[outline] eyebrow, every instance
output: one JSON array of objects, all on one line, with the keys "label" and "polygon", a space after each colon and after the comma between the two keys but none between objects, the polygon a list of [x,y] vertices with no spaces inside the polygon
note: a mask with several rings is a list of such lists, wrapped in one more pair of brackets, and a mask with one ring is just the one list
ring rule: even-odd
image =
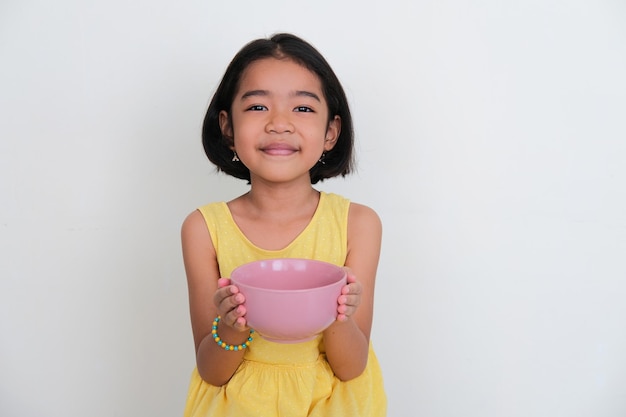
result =
[{"label": "eyebrow", "polygon": [[[267,90],[251,90],[246,92],[241,96],[241,100],[245,100],[247,98],[257,96],[269,96],[270,92]],[[316,94],[312,92],[303,90],[298,90],[290,95],[297,97],[309,97],[321,102],[320,97]]]}]

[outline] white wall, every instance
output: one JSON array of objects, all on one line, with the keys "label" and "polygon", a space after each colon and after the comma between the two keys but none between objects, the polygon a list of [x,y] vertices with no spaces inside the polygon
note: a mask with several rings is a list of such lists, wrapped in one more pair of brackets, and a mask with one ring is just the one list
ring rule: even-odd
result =
[{"label": "white wall", "polygon": [[378,210],[386,228],[378,282],[374,342],[383,365],[392,417],[624,416],[626,376],[626,260],[626,5],[620,1],[423,1],[263,2],[153,1],[2,0],[0,16],[0,416],[180,416],[194,359],[178,233],[183,216],[202,203],[232,198],[246,188],[243,183],[215,174],[202,152],[198,135],[207,102],[229,59],[246,41],[278,31],[293,31],[314,43],[334,66],[352,102],[357,131],[360,174],[322,184],[322,189],[341,192]]}]

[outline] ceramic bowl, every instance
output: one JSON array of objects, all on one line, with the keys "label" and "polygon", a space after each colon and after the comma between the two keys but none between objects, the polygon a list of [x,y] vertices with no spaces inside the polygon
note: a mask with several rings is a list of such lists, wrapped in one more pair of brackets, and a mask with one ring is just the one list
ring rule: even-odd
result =
[{"label": "ceramic bowl", "polygon": [[282,258],[256,261],[242,265],[233,270],[230,278],[232,284],[236,285],[245,297],[246,317],[249,326],[267,340],[282,343],[297,343],[311,340],[333,323],[337,316],[337,300],[346,281],[346,274],[343,268],[322,261],[293,258]]}]

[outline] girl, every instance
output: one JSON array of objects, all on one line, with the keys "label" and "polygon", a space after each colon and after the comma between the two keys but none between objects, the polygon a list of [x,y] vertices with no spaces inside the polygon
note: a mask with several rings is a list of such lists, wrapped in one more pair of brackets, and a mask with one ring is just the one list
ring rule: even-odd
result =
[{"label": "girl", "polygon": [[[327,62],[310,44],[291,34],[278,34],[271,38],[253,41],[240,50],[228,67],[207,111],[202,132],[203,146],[208,157],[221,171],[249,182],[250,191],[232,201],[209,204],[191,213],[182,225],[182,245],[189,292],[190,311],[197,365],[192,375],[184,416],[278,417],[322,416],[353,417],[377,417],[386,415],[386,401],[380,368],[369,340],[373,314],[374,283],[381,245],[381,223],[373,209],[349,201],[341,196],[317,191],[311,186],[324,179],[350,173],[353,167],[353,136],[351,116],[343,88]],[[348,282],[338,299],[337,320],[312,341],[294,344],[283,344],[267,341],[247,327],[244,295],[226,279],[237,266],[255,260],[280,257],[311,258],[345,266],[348,271]],[[216,342],[212,334],[214,328],[227,349]]]}]

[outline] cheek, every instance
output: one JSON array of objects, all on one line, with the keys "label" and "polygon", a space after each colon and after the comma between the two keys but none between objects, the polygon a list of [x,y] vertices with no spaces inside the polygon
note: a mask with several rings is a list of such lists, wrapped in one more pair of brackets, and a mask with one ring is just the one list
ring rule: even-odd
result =
[{"label": "cheek", "polygon": [[318,143],[321,148],[324,148],[327,142],[328,131],[325,125],[321,126],[318,125],[310,129],[308,135],[308,139],[313,142]]},{"label": "cheek", "polygon": [[258,122],[254,124],[254,120],[250,120],[244,117],[238,118],[233,118],[233,131],[235,140],[249,140],[253,136],[254,132],[258,132],[259,127]]}]

